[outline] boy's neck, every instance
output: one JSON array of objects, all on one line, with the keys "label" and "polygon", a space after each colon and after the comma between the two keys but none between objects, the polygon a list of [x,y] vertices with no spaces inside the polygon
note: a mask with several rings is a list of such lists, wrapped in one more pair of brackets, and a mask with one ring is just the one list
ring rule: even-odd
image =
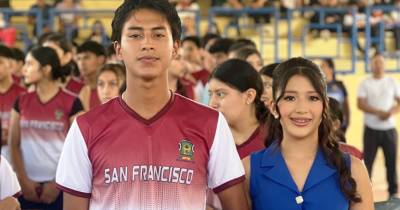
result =
[{"label": "boy's neck", "polygon": [[145,119],[150,119],[158,113],[169,101],[172,96],[168,86],[167,76],[157,78],[151,81],[146,81],[139,79],[127,78],[127,88],[122,97],[126,104],[133,110],[138,114]]},{"label": "boy's neck", "polygon": [[4,80],[0,81],[0,93],[4,93],[9,90],[9,89],[12,85],[13,83],[12,76],[8,76],[10,77],[6,77]]}]

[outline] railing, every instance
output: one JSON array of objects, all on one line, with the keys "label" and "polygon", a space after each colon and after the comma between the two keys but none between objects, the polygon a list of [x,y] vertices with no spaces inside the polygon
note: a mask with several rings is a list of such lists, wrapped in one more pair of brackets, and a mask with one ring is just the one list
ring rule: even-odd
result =
[{"label": "railing", "polygon": [[[378,51],[383,53],[384,49],[385,30],[389,27],[400,27],[400,7],[388,6],[382,6],[384,5],[380,6],[368,7],[366,10],[366,33],[365,31],[366,40],[365,55],[364,59],[365,65],[365,71],[368,72],[370,71],[370,58],[368,55],[371,45],[373,42],[378,43]],[[399,15],[399,19],[397,25],[394,25],[390,26],[385,23],[385,21],[381,21],[378,26],[379,28],[379,32],[377,37],[373,37],[371,33],[371,23],[370,18],[372,15],[373,11],[381,11],[384,13],[395,12]],[[386,69],[387,72],[400,72],[400,59],[399,55],[397,55],[396,62],[396,68],[394,69]]]},{"label": "railing", "polygon": [[[259,41],[260,51],[264,53],[264,46],[268,44],[274,47],[273,58],[277,63],[280,60],[292,57],[292,52],[293,44],[297,41],[293,36],[293,13],[297,12],[301,13],[310,12],[319,13],[319,19],[318,23],[308,24],[303,25],[303,32],[300,40],[302,48],[301,54],[305,57],[310,57],[305,49],[307,45],[306,36],[309,30],[313,28],[322,29],[322,28],[335,30],[338,43],[336,47],[336,54],[333,58],[345,58],[340,54],[343,43],[343,29],[340,23],[327,25],[324,21],[326,15],[333,13],[339,13],[344,14],[350,12],[354,21],[357,10],[354,8],[324,8],[306,7],[287,11],[286,20],[281,20],[281,15],[278,8],[273,7],[258,9],[246,8],[239,10],[227,8],[216,7],[210,8],[208,18],[209,24],[215,23],[215,17],[220,16],[241,17],[249,15],[270,15],[273,32],[273,37],[272,41],[267,41],[264,28],[267,24],[251,25],[236,25],[241,28],[251,27],[258,31],[260,39]],[[392,6],[378,6],[374,7],[370,7],[366,9],[366,16],[365,39],[366,44],[364,56],[362,61],[365,63],[365,70],[369,71],[370,56],[368,54],[372,42],[378,43],[379,50],[383,50],[384,37],[384,33],[387,26],[384,22],[380,23],[380,31],[377,37],[371,37],[371,27],[370,18],[373,11],[380,10],[386,13],[393,11],[400,12],[400,8],[396,8]],[[55,19],[60,15],[66,13],[71,13],[79,15],[83,18],[83,24],[79,27],[88,28],[88,19],[100,14],[102,19],[106,13],[112,17],[115,11],[110,9],[92,10],[81,9],[75,10],[62,10],[52,9],[50,12],[50,20],[48,24],[50,28],[54,30],[55,26]],[[36,21],[36,34],[41,34],[43,26],[48,23],[43,20],[41,11],[37,9],[33,10],[14,10],[7,8],[2,8],[0,11],[4,17],[6,25],[10,25],[10,20],[12,16],[34,16]],[[354,73],[358,60],[356,55],[357,31],[356,23],[353,21],[350,34],[351,54],[349,58],[351,62],[351,67],[347,69],[338,69],[338,73]],[[279,58],[279,26],[281,21],[286,21],[288,28],[287,41],[288,39],[287,54],[287,58]],[[195,13],[196,31],[197,35],[200,35],[200,11],[186,10],[181,11]],[[11,25],[24,33],[29,34],[26,25]],[[400,58],[397,56],[397,65],[395,69],[389,69],[390,72],[400,72]],[[327,55],[320,54],[321,57],[326,57]]]},{"label": "railing", "polygon": [[[279,60],[279,36],[278,38],[279,30],[279,10],[273,7],[269,8],[255,9],[250,8],[238,9],[234,9],[222,7],[213,7],[209,9],[209,14],[208,18],[209,28],[215,25],[215,18],[218,16],[232,16],[237,18],[242,17],[248,15],[272,15],[274,20],[274,39],[271,43],[274,47],[274,59],[277,63]],[[258,29],[260,36],[260,41],[259,43],[261,53],[264,51],[264,45],[269,42],[265,42],[265,35],[264,24],[253,26],[255,25],[238,25],[235,27],[243,28],[250,27]],[[227,33],[227,29],[229,25],[225,27],[225,36]]]}]

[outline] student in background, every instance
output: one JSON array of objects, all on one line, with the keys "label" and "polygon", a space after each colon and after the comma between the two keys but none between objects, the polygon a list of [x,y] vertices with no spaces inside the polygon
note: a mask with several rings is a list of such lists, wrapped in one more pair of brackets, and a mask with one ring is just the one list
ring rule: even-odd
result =
[{"label": "student in background", "polygon": [[104,64],[99,70],[97,77],[97,91],[101,104],[103,104],[116,97],[120,96],[120,91],[122,86],[125,82],[125,73],[124,66],[120,64]]},{"label": "student in background", "polygon": [[83,109],[80,100],[75,96],[60,87],[59,80],[63,75],[60,70],[61,66],[57,54],[52,48],[46,47],[39,47],[31,50],[28,54],[26,59],[26,63],[23,69],[25,83],[30,84],[35,86],[35,91],[20,96],[15,102],[11,115],[11,119],[9,137],[11,152],[12,162],[22,189],[23,196],[19,197],[22,209],[62,209],[62,193],[56,188],[55,179],[55,175],[58,161],[63,147],[66,134],[72,121]]}]

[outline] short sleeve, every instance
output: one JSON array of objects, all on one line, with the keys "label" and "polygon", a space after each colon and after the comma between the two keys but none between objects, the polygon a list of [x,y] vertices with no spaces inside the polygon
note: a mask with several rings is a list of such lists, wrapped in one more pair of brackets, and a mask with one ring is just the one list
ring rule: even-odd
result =
[{"label": "short sleeve", "polygon": [[72,106],[71,110],[69,114],[69,117],[71,117],[78,113],[79,112],[83,111],[84,110],[83,107],[81,100],[79,98],[75,98],[75,99]]},{"label": "short sleeve", "polygon": [[400,97],[400,87],[398,83],[397,83],[395,79],[393,79],[393,85],[395,89],[395,97],[398,98]]},{"label": "short sleeve", "polygon": [[7,160],[2,156],[0,156],[0,200],[2,200],[8,197],[12,196],[16,196],[20,194],[21,190],[18,180],[15,174]]},{"label": "short sleeve", "polygon": [[61,156],[59,162],[56,175],[56,182],[58,186],[61,190],[65,192],[76,196],[88,198],[91,196],[92,182],[92,167],[91,162],[88,156],[88,150],[84,139],[76,120],[74,120],[68,133],[66,138]]},{"label": "short sleeve", "polygon": [[245,180],[244,173],[244,169],[236,148],[231,131],[225,119],[221,113],[219,113],[218,121],[215,136],[210,151],[210,157],[208,165],[208,173],[209,171],[208,183],[209,187],[216,193],[218,193],[228,188],[241,182]]},{"label": "short sleeve", "polygon": [[362,81],[358,89],[357,96],[359,98],[366,98],[367,96],[366,84],[366,80],[365,80],[363,81]]}]

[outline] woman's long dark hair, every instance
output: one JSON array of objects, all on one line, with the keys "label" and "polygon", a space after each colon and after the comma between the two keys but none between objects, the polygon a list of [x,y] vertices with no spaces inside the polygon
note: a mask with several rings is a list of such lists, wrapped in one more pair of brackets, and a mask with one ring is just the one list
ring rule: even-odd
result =
[{"label": "woman's long dark hair", "polygon": [[[338,137],[333,128],[333,123],[329,108],[326,85],[325,79],[322,72],[318,66],[311,61],[303,58],[298,57],[290,59],[278,65],[274,72],[273,79],[273,97],[275,104],[276,111],[280,114],[277,104],[282,97],[288,82],[293,76],[298,75],[306,77],[320,96],[323,103],[323,107],[322,120],[318,132],[318,144],[329,163],[337,169],[339,176],[340,187],[346,198],[353,202],[361,202],[361,199],[356,191],[356,182],[351,176],[351,169],[346,164],[343,153],[339,150]],[[283,138],[283,133],[279,118],[269,117],[267,123],[270,127],[266,140],[266,144],[270,144],[269,139],[274,139],[280,144]]]},{"label": "woman's long dark hair", "polygon": [[254,102],[256,110],[256,117],[260,124],[264,124],[267,116],[268,112],[264,104],[261,100],[261,96],[263,92],[263,85],[261,77],[255,69],[247,62],[242,60],[236,59],[230,59],[222,64],[214,70],[212,74],[210,75],[209,80],[214,78],[243,93],[249,89],[254,89],[256,92],[256,96]]}]

